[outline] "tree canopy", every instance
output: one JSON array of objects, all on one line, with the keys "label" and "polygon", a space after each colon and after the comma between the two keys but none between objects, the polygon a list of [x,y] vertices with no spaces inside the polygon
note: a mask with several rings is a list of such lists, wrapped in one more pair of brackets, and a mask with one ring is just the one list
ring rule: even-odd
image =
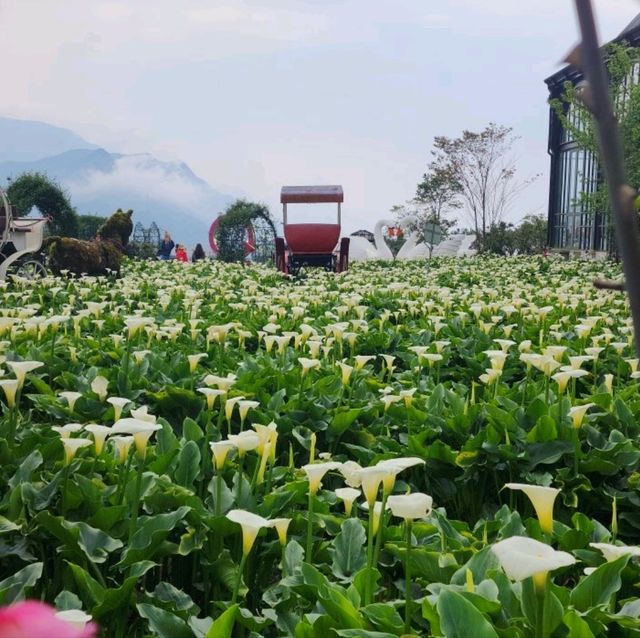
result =
[{"label": "tree canopy", "polygon": [[63,236],[77,237],[79,228],[77,215],[67,195],[56,182],[44,174],[36,172],[27,172],[14,179],[7,190],[7,195],[11,203],[16,209],[20,216],[27,216],[32,208],[36,207],[43,216],[51,218],[47,229],[49,234]]},{"label": "tree canopy", "polygon": [[263,222],[272,234],[271,242],[277,234],[268,207],[263,204],[252,202],[242,199],[238,199],[227,207],[220,221],[216,234],[216,240],[218,247],[218,258],[223,261],[230,262],[245,261],[245,246],[248,227],[259,221]]},{"label": "tree canopy", "polygon": [[432,174],[444,176],[444,179],[450,181],[452,193],[460,203],[472,224],[477,237],[481,241],[489,229],[500,222],[518,194],[535,178],[518,180],[515,162],[511,154],[517,138],[510,127],[490,123],[479,133],[466,130],[457,139],[438,135],[434,140],[433,160],[430,166]]}]

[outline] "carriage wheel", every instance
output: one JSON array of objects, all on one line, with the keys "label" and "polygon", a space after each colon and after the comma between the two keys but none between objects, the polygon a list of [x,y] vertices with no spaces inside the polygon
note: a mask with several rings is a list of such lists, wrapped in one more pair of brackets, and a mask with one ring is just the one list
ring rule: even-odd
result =
[{"label": "carriage wheel", "polygon": [[47,270],[43,264],[39,261],[33,259],[20,263],[19,265],[15,270],[15,274],[19,277],[29,280],[39,279],[47,276],[48,274]]}]

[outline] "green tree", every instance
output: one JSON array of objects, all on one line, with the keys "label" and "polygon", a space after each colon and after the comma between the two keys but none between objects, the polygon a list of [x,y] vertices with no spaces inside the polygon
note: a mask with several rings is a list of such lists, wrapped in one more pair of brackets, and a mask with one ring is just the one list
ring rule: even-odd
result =
[{"label": "green tree", "polygon": [[234,262],[245,261],[245,245],[247,238],[247,228],[259,220],[265,223],[272,232],[272,237],[276,236],[275,227],[268,208],[266,205],[247,201],[240,198],[228,206],[224,213],[216,232],[216,241],[218,245],[218,259],[227,262]]},{"label": "green tree", "polygon": [[481,252],[490,253],[501,255],[512,255],[516,249],[515,242],[516,233],[513,224],[500,221],[490,227],[484,235],[480,244]]},{"label": "green tree", "polygon": [[422,212],[421,218],[425,221],[441,224],[444,220],[444,215],[451,210],[459,209],[462,205],[460,198],[462,191],[461,185],[449,166],[442,166],[432,161],[428,170],[423,176],[422,181],[418,184],[414,201]]},{"label": "green tree", "polygon": [[100,216],[87,214],[87,215],[78,215],[78,239],[89,240],[94,239],[99,228],[108,218]]},{"label": "green tree", "polygon": [[491,226],[480,243],[481,251],[502,255],[513,255],[517,250],[517,254],[541,254],[545,249],[547,242],[547,223],[546,218],[540,215],[529,214],[523,219],[518,226],[501,221]]},{"label": "green tree", "polygon": [[548,226],[546,216],[540,215],[528,214],[517,227],[514,232],[514,247],[521,254],[539,254],[543,253],[547,245],[547,230]]},{"label": "green tree", "polygon": [[459,138],[439,136],[434,139],[433,161],[430,168],[436,168],[459,189],[458,197],[472,224],[477,237],[482,240],[490,228],[499,224],[504,214],[512,204],[516,196],[536,178],[518,180],[515,163],[511,155],[514,145],[518,138],[513,133],[512,128],[491,123],[479,133],[465,130]]},{"label": "green tree", "polygon": [[[605,49],[606,63],[609,79],[609,88],[619,129],[628,183],[636,189],[640,188],[640,89],[636,70],[640,61],[640,48],[632,47],[625,42],[608,44]],[[585,85],[566,82],[560,98],[549,101],[569,139],[573,140],[579,147],[590,152],[597,158],[599,153],[597,138],[592,117],[585,105],[588,95],[584,95]],[[600,180],[592,188],[579,194],[579,204],[584,212],[592,214],[600,212],[607,214],[609,233],[612,231],[609,213],[609,195],[606,181]]]},{"label": "green tree", "polygon": [[47,230],[50,235],[77,237],[78,233],[78,217],[67,195],[57,183],[44,174],[36,172],[27,172],[14,179],[7,190],[7,196],[19,215],[26,217],[34,206],[38,209],[43,216],[50,218]]}]

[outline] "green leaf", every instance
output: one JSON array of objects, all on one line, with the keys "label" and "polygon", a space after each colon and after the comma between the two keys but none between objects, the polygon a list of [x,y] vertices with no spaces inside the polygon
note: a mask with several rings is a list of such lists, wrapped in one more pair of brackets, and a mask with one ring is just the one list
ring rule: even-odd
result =
[{"label": "green leaf", "polygon": [[101,530],[94,528],[83,522],[73,522],[67,521],[61,517],[55,517],[47,512],[41,512],[35,519],[39,524],[62,542],[68,550],[77,553],[81,551],[92,563],[105,563],[109,553],[123,547],[122,541],[112,538]]},{"label": "green leaf", "polygon": [[28,565],[16,572],[11,576],[1,581],[0,582],[0,604],[9,605],[17,601],[24,599],[26,595],[26,590],[34,586],[40,578],[42,574],[43,565],[42,561]]},{"label": "green leaf", "polygon": [[339,412],[334,416],[329,426],[329,431],[334,435],[340,435],[346,431],[354,422],[362,411],[362,408],[355,408],[340,412]]},{"label": "green leaf", "polygon": [[98,621],[118,610],[119,613],[124,613],[129,607],[131,603],[135,587],[138,580],[142,574],[138,574],[127,577],[119,587],[106,589],[103,596],[97,605],[90,610],[92,616]]},{"label": "green leaf", "polygon": [[378,629],[390,632],[395,635],[400,635],[403,631],[404,622],[402,618],[395,608],[388,604],[382,603],[373,603],[361,609],[364,616]]},{"label": "green leaf", "polygon": [[0,516],[0,534],[6,533],[8,532],[20,530],[20,526],[11,521],[3,516]]},{"label": "green leaf", "polygon": [[38,512],[48,507],[58,491],[59,485],[62,479],[62,469],[52,479],[48,484],[23,483],[19,485],[22,498],[24,502],[32,513]]},{"label": "green leaf", "polygon": [[159,549],[162,542],[191,509],[187,506],[183,506],[172,512],[141,518],[139,521],[137,530],[134,534],[128,546],[123,553],[121,564],[132,564],[144,560],[149,560]]},{"label": "green leaf", "polygon": [[13,489],[23,483],[27,483],[31,480],[31,475],[43,462],[43,457],[39,450],[34,450],[24,459],[13,476],[9,479],[8,484],[11,489]]},{"label": "green leaf", "polygon": [[62,590],[56,597],[54,601],[55,607],[59,610],[82,609],[82,602],[78,596],[74,593],[67,590]]},{"label": "green leaf", "polygon": [[339,626],[350,628],[363,628],[364,622],[359,612],[345,593],[336,586],[324,585],[318,588],[318,599],[329,616],[335,620]]},{"label": "green leaf", "polygon": [[337,630],[336,632],[340,637],[353,638],[397,638],[398,634],[394,634],[383,632],[366,630],[364,629],[347,629],[345,630]]},{"label": "green leaf", "polygon": [[608,604],[611,598],[621,587],[621,574],[630,559],[630,555],[625,555],[613,561],[605,563],[597,568],[594,572],[584,578],[572,589],[570,597],[571,604],[578,610],[584,612],[599,605]]},{"label": "green leaf", "polygon": [[580,617],[578,613],[574,610],[569,610],[563,617],[563,622],[569,629],[568,638],[594,638],[594,635],[590,628],[588,623]]},{"label": "green leaf", "polygon": [[365,595],[365,591],[368,585],[368,583],[372,581],[372,590],[375,592],[378,586],[378,583],[382,576],[379,570],[375,568],[367,568],[365,567],[358,572],[354,577],[352,586],[357,590],[361,600],[364,600]]},{"label": "green leaf", "polygon": [[499,567],[500,563],[496,555],[491,551],[491,547],[487,546],[479,552],[473,555],[471,559],[464,565],[460,569],[455,572],[451,579],[451,584],[462,585],[466,583],[467,575],[467,570],[471,571],[474,583],[477,584],[484,580],[486,576],[486,572],[491,569],[495,569]]},{"label": "green leaf", "polygon": [[351,581],[355,573],[365,566],[366,560],[364,545],[366,541],[366,535],[363,524],[356,518],[349,518],[342,524],[340,533],[334,539],[334,545],[332,569],[335,576],[342,580]]},{"label": "green leaf", "polygon": [[178,456],[178,464],[175,473],[175,479],[178,484],[188,488],[192,487],[192,485],[200,470],[201,453],[196,441],[190,440],[182,448]]},{"label": "green leaf", "polygon": [[283,577],[292,576],[297,572],[299,572],[304,561],[304,550],[300,544],[295,540],[290,540],[286,546],[283,555]]},{"label": "green leaf", "polygon": [[158,601],[172,605],[176,611],[183,611],[190,610],[196,607],[196,606],[190,596],[183,591],[177,588],[168,582],[162,581],[154,588],[153,597]]},{"label": "green leaf", "polygon": [[557,429],[555,421],[553,418],[546,414],[540,417],[535,425],[527,436],[527,440],[531,443],[550,442],[555,441],[558,437]]},{"label": "green leaf", "polygon": [[473,628],[473,638],[498,638],[497,632],[481,612],[460,594],[451,590],[443,589],[438,597],[437,608],[441,623],[441,627],[445,638],[470,638],[470,628]]},{"label": "green leaf", "polygon": [[193,638],[193,633],[187,624],[179,617],[167,611],[149,604],[139,602],[136,606],[141,617],[148,620],[149,627],[153,633],[161,638]]},{"label": "green leaf", "polygon": [[84,594],[85,600],[89,602],[88,607],[92,608],[97,604],[102,601],[105,595],[105,588],[92,577],[80,566],[70,562],[67,562],[78,587],[80,588],[80,595]]},{"label": "green leaf", "polygon": [[44,381],[40,378],[35,376],[29,376],[29,384],[35,388],[38,394],[43,395],[47,395],[55,398],[55,393],[51,387]]},{"label": "green leaf", "polygon": [[[228,591],[233,591],[238,577],[239,565],[234,562],[230,555],[229,550],[224,549],[212,566],[212,570],[215,577],[224,584]],[[242,579],[239,590],[240,595],[244,596],[248,590]]]},{"label": "green leaf", "polygon": [[230,607],[224,612],[214,621],[206,635],[205,638],[231,638],[239,606],[237,604]]},{"label": "green leaf", "polygon": [[109,553],[114,551],[123,547],[122,541],[111,537],[101,530],[91,527],[83,522],[73,523],[65,521],[63,525],[70,529],[76,529],[79,531],[78,544],[90,560],[95,563],[102,563],[106,561]]},{"label": "green leaf", "polygon": [[185,440],[198,442],[203,438],[204,434],[198,423],[189,417],[186,417],[183,422],[182,430]]},{"label": "green leaf", "polygon": [[179,448],[179,441],[170,425],[165,420],[159,420],[160,425],[162,425],[162,429],[156,433],[156,455],[160,456],[169,454]]}]

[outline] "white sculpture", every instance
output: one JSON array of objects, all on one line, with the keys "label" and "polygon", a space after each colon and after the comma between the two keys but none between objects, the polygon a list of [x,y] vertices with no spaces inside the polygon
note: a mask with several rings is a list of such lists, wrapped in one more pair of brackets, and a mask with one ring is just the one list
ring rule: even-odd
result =
[{"label": "white sculpture", "polygon": [[[420,240],[420,235],[416,230],[412,230],[408,235],[405,242],[394,258],[400,260],[427,258],[431,256],[469,256],[474,255],[478,252],[470,247],[475,241],[475,235],[454,234],[432,248]],[[393,260],[394,256],[383,235],[383,228],[394,226],[406,229],[416,225],[417,219],[411,215],[397,221],[386,219],[382,219],[377,222],[374,229],[375,245],[362,236],[350,236],[349,260],[354,261],[381,260]]]},{"label": "white sculpture", "polygon": [[[428,244],[419,241],[420,235],[416,230],[411,231],[406,240],[396,255],[395,259],[406,260],[410,259],[427,258],[430,256],[431,250]],[[403,228],[406,228],[416,224],[417,220],[411,215],[400,220],[398,225]]]},{"label": "white sculpture", "polygon": [[458,234],[450,236],[435,247],[432,253],[432,256],[456,256],[462,244],[465,235]]},{"label": "white sculpture", "polygon": [[383,219],[377,222],[374,229],[374,235],[375,245],[371,244],[366,238],[358,236],[350,236],[349,257],[349,261],[386,260],[393,260],[393,253],[385,241],[382,232],[383,227],[388,226],[393,226],[395,222],[391,220]]}]

